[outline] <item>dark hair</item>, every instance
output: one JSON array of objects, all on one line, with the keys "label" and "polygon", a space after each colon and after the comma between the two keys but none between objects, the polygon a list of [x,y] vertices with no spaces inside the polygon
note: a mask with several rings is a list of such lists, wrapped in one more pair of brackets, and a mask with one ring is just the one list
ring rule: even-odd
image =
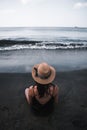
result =
[{"label": "dark hair", "polygon": [[50,95],[49,91],[48,90],[52,85],[54,88],[55,85],[51,83],[47,84],[44,85],[39,83],[35,82],[35,85],[33,86],[37,86],[37,88],[39,95],[40,98],[44,96],[45,92],[48,96],[48,93]]}]

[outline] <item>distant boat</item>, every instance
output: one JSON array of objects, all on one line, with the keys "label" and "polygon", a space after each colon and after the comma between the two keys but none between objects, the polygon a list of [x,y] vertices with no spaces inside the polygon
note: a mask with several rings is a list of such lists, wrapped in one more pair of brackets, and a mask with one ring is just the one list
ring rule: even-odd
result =
[{"label": "distant boat", "polygon": [[77,28],[76,29],[80,27],[76,26],[73,28]]}]

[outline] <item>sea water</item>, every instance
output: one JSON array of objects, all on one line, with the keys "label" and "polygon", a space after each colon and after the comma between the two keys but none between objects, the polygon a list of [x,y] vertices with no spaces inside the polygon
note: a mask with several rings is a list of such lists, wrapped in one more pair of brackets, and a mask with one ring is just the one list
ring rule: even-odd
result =
[{"label": "sea water", "polygon": [[36,64],[43,62],[47,62],[49,64],[53,65],[56,69],[58,71],[77,70],[80,69],[87,69],[87,28],[73,27],[2,27],[0,29],[0,72],[30,72],[31,70],[33,65]]}]

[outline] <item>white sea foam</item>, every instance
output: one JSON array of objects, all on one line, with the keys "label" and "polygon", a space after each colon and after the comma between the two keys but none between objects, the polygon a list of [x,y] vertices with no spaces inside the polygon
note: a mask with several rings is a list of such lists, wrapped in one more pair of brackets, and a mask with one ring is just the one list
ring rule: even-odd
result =
[{"label": "white sea foam", "polygon": [[52,45],[50,44],[39,44],[41,43],[33,45],[32,44],[26,45],[14,45],[10,46],[0,47],[0,51],[7,51],[16,50],[29,49],[50,49],[48,50],[52,49],[50,50],[61,49],[84,49],[82,48],[87,49],[87,44],[66,44],[62,45],[64,44],[58,44],[60,45],[56,44],[57,45],[53,44]]}]

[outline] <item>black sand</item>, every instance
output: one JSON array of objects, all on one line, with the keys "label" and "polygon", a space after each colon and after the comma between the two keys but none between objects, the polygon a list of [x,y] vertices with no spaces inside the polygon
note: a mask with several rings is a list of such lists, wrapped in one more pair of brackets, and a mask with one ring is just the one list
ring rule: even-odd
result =
[{"label": "black sand", "polygon": [[32,79],[31,75],[26,73],[27,74],[21,73],[23,74],[11,73],[13,74],[9,73],[5,74],[5,73],[0,74],[0,130],[87,130],[87,70],[78,70],[80,71],[62,72],[57,73],[56,80],[55,78],[55,83],[58,84],[60,90],[59,91],[59,102],[57,106],[56,104],[53,114],[52,114],[47,117],[37,117],[33,115],[30,111],[29,107],[26,101],[24,93],[25,88],[31,85],[32,85]]}]

